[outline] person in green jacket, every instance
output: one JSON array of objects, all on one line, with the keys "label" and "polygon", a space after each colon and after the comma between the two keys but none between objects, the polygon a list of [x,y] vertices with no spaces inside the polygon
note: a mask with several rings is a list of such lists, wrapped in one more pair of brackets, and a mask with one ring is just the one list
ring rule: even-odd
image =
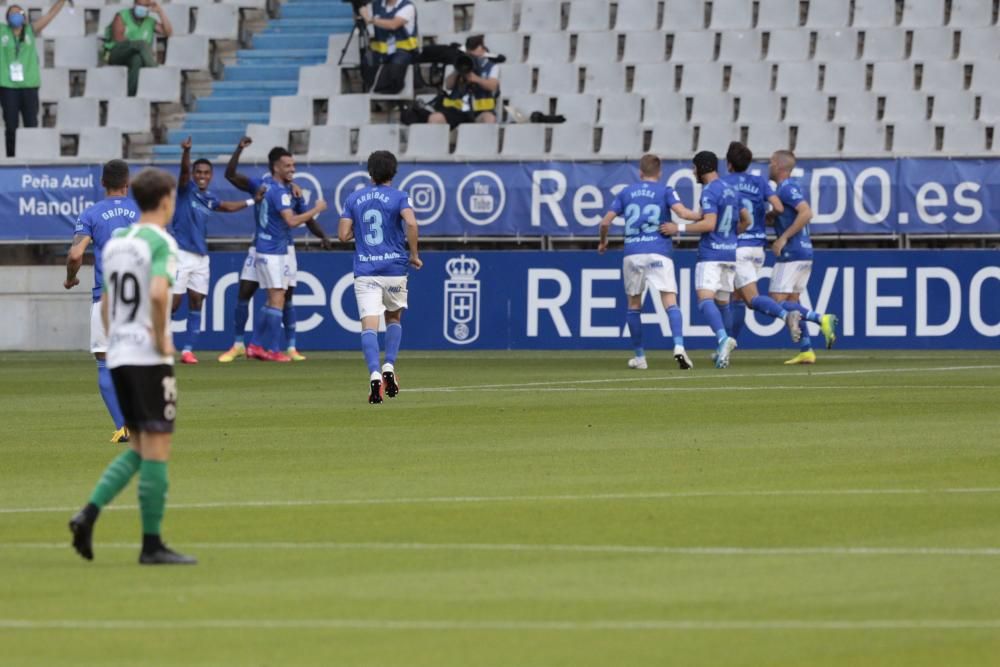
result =
[{"label": "person in green jacket", "polygon": [[48,12],[35,21],[30,23],[24,9],[16,4],[10,5],[6,13],[6,20],[0,27],[0,98],[5,126],[6,156],[14,157],[17,128],[21,119],[25,127],[38,127],[39,99],[39,89],[41,82],[40,66],[36,46],[36,37],[55,17],[65,4],[65,0],[57,0]]},{"label": "person in green jacket", "polygon": [[[135,96],[137,91],[140,68],[157,66],[155,51],[155,39],[157,35],[169,38],[172,34],[172,26],[165,12],[155,0],[135,0],[134,7],[118,12],[106,32],[105,50],[108,64],[128,66],[128,96]],[[159,22],[154,18],[153,13],[159,17]]]}]

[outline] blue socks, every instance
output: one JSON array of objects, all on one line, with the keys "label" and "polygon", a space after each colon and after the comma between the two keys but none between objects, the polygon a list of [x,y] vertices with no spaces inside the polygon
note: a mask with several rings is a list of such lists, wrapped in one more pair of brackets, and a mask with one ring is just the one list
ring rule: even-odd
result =
[{"label": "blue socks", "polygon": [[283,325],[288,348],[296,348],[296,324],[297,320],[294,307],[290,302],[286,302],[283,311]]},{"label": "blue socks", "polygon": [[400,323],[391,323],[386,326],[385,341],[386,353],[385,358],[385,362],[394,366],[400,349],[402,332],[402,328]]},{"label": "blue socks", "polygon": [[809,309],[798,302],[783,301],[781,305],[785,311],[798,311],[806,321],[820,324],[822,319],[822,315]]},{"label": "blue socks", "polygon": [[724,327],[728,335],[731,335],[733,330],[733,316],[729,302],[723,303],[715,302],[722,316]]},{"label": "blue socks", "polygon": [[675,305],[670,307],[666,311],[672,334],[674,346],[684,347],[683,326],[683,316],[679,307]]},{"label": "blue socks", "polygon": [[379,356],[379,348],[377,331],[372,329],[364,329],[361,334],[361,345],[367,366],[370,373],[376,373],[380,371]]},{"label": "blue socks", "polygon": [[100,392],[109,413],[114,422],[116,429],[121,429],[124,425],[124,418],[120,407],[118,401],[110,371],[107,367],[105,359],[97,360],[98,378],[98,384]]},{"label": "blue socks", "polygon": [[766,314],[778,319],[786,319],[788,309],[783,308],[782,305],[772,299],[771,297],[763,295],[758,295],[751,300],[751,307],[755,310]]},{"label": "blue socks", "polygon": [[735,339],[739,339],[738,338],[745,326],[746,314],[746,304],[741,300],[731,303],[732,319],[732,328],[729,334]]},{"label": "blue socks", "polygon": [[713,298],[700,300],[698,304],[699,309],[708,322],[710,327],[715,333],[719,341],[724,340],[727,336],[721,312]]},{"label": "blue socks", "polygon": [[635,350],[636,357],[644,357],[644,350],[642,344],[641,315],[641,311],[628,309],[626,319],[628,326],[632,345]]},{"label": "blue socks", "polygon": [[202,310],[193,311],[189,309],[186,328],[187,332],[187,342],[183,348],[184,351],[192,351],[195,347],[201,330]]},{"label": "blue socks", "polygon": [[282,311],[272,307],[264,306],[260,312],[260,317],[254,332],[254,339],[265,349],[271,351],[278,351],[281,341]]},{"label": "blue socks", "polygon": [[235,334],[234,338],[237,343],[243,343],[246,326],[249,316],[250,301],[241,299],[237,301],[234,318],[234,324]]}]

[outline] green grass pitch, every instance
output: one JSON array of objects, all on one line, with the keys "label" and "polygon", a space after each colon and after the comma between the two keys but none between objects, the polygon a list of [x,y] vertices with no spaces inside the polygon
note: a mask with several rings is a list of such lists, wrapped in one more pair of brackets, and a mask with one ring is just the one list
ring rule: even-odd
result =
[{"label": "green grass pitch", "polygon": [[680,372],[666,353],[653,353],[646,373],[625,369],[626,353],[406,353],[399,366],[404,393],[381,407],[368,406],[361,353],[313,354],[306,364],[215,363],[207,352],[198,367],[178,367],[180,402],[164,536],[171,545],[202,560],[196,568],[140,568],[137,564],[139,530],[134,481],[96,526],[96,561],[87,564],[71,551],[66,523],[117,450],[87,354],[0,354],[0,664],[14,667],[411,665],[415,666],[748,665],[996,665],[1000,650],[1000,352],[828,352],[811,368],[781,366],[782,352],[737,352],[730,370],[715,371],[702,351],[692,372]]}]

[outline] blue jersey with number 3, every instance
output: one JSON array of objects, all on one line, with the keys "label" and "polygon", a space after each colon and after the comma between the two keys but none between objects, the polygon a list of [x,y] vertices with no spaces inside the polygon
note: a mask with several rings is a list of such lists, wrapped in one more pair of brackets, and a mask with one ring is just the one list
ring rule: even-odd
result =
[{"label": "blue jersey with number 3", "polygon": [[659,225],[671,220],[671,207],[682,202],[671,187],[651,181],[642,181],[626,187],[618,193],[611,206],[611,211],[625,219],[625,255],[650,253],[671,256],[672,252],[672,240],[659,232]]},{"label": "blue jersey with number 3", "polygon": [[[784,207],[784,211],[775,221],[775,232],[779,236],[793,224],[798,214],[795,208],[805,200],[801,185],[797,179],[789,178],[779,184],[777,194]],[[800,231],[789,239],[780,256],[776,257],[776,262],[813,260],[813,248],[809,233],[809,225],[807,224]]]},{"label": "blue jersey with number 3", "polygon": [[341,217],[352,220],[355,240],[354,276],[403,276],[407,274],[409,254],[402,211],[412,208],[407,193],[385,185],[372,185],[352,193],[346,200]]},{"label": "blue jersey with number 3", "polygon": [[751,216],[751,225],[738,238],[738,247],[763,247],[766,242],[766,229],[765,225],[766,205],[768,198],[775,194],[768,179],[762,175],[743,172],[730,174],[725,177],[725,181],[736,190],[743,208],[747,209]]},{"label": "blue jersey with number 3", "polygon": [[714,261],[735,262],[737,245],[737,231],[742,205],[736,190],[724,180],[720,178],[713,181],[703,189],[701,197],[701,207],[703,214],[716,214],[716,230],[701,234],[698,250],[698,261]]}]

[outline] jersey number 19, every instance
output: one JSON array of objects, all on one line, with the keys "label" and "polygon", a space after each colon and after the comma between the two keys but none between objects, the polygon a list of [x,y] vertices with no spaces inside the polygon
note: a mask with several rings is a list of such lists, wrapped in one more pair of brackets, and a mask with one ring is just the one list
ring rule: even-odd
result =
[{"label": "jersey number 19", "polygon": [[111,319],[115,319],[118,311],[119,304],[131,309],[127,318],[128,323],[134,321],[138,311],[141,297],[140,293],[139,282],[135,274],[128,272],[120,273],[116,271],[110,275],[109,280],[111,288]]}]

